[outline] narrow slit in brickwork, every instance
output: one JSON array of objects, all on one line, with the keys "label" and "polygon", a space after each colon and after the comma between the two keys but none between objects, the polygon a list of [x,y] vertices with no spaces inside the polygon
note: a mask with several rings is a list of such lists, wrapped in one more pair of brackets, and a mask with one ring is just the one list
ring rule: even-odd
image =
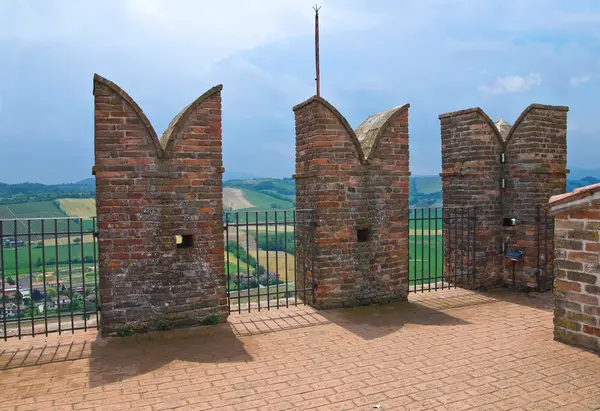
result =
[{"label": "narrow slit in brickwork", "polygon": [[367,242],[371,240],[372,236],[371,230],[368,228],[360,228],[358,229],[357,230],[357,241],[360,242]]},{"label": "narrow slit in brickwork", "polygon": [[515,226],[516,224],[516,219],[513,217],[506,217],[504,218],[503,219],[503,226]]},{"label": "narrow slit in brickwork", "polygon": [[193,235],[177,235],[176,238],[176,244],[177,248],[189,248],[193,247]]}]

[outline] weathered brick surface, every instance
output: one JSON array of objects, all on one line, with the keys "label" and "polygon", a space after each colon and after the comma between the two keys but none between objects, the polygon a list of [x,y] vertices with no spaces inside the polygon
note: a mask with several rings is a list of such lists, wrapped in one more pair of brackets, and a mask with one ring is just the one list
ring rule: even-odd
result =
[{"label": "weathered brick surface", "polygon": [[[500,130],[481,109],[477,108],[441,115],[443,200],[445,207],[477,206],[478,236],[476,246],[477,283],[481,285],[494,284],[504,280],[512,281],[512,265],[504,260],[502,250],[503,242],[506,250],[516,249],[523,251],[523,260],[516,265],[516,281],[523,286],[537,288],[538,281],[547,282],[543,275],[552,272],[552,219],[546,220],[542,214],[538,225],[538,209],[553,195],[564,193],[566,188],[566,124],[568,108],[559,106],[546,106],[533,104],[524,111],[512,127],[505,124]],[[516,226],[503,226],[503,218],[515,218]],[[545,227],[549,228],[545,238]],[[502,178],[506,182],[502,188]]]},{"label": "weathered brick surface", "polygon": [[[505,150],[505,168],[506,188],[503,192],[503,209],[504,217],[515,218],[517,226],[504,228],[504,240],[508,248],[515,248],[523,251],[523,262],[517,265],[517,281],[526,286],[536,288],[539,280],[545,285],[548,281],[543,275],[551,279],[553,255],[553,244],[552,219],[547,218],[541,212],[538,231],[538,208],[544,205],[551,196],[564,193],[566,189],[566,170],[567,150],[566,143],[567,121],[567,107],[531,105],[519,117],[506,137]],[[538,234],[540,242],[539,264],[541,268],[538,280]],[[510,276],[509,270],[505,273]]]},{"label": "weathered brick surface", "polygon": [[[443,205],[449,209],[469,207],[476,207],[477,229],[475,243],[476,286],[485,285],[496,282],[501,274],[503,261],[501,248],[502,236],[502,213],[500,183],[502,170],[500,159],[502,148],[502,138],[492,121],[480,108],[473,109],[440,115],[442,148],[442,165]],[[446,251],[458,244],[450,244],[451,236],[446,235],[444,239]],[[450,254],[446,258],[450,273],[454,272],[454,261],[449,261]]]},{"label": "weathered brick surface", "polygon": [[[122,330],[137,332],[149,329],[198,324],[215,315],[222,321],[227,317],[223,253],[222,208],[221,85],[209,90],[177,115],[159,141],[150,123],[136,103],[117,85],[97,75],[94,79],[95,113],[95,165],[99,247],[100,293],[102,312],[102,333],[109,335]],[[176,235],[190,235],[194,242],[186,249],[176,245]]]},{"label": "weathered brick surface", "polygon": [[555,339],[573,345],[598,352],[600,352],[600,273],[598,269],[600,262],[600,254],[596,250],[600,245],[600,219],[593,219],[600,216],[600,191],[579,194],[576,193],[553,197],[547,206],[556,219],[555,242],[556,267],[555,294],[556,308],[554,313]]},{"label": "weathered brick surface", "polygon": [[[354,132],[338,111],[322,98],[314,97],[294,108],[296,123],[296,172],[297,208],[302,209],[315,209],[314,250],[304,249],[301,244],[296,252],[299,264],[309,260],[307,253],[314,252],[314,276],[316,284],[315,306],[324,307],[352,306],[406,299],[408,275],[408,105],[393,108],[367,118]],[[306,225],[298,227],[298,237],[307,236]],[[367,237],[361,242],[359,231]],[[298,266],[302,274],[306,267]]]}]

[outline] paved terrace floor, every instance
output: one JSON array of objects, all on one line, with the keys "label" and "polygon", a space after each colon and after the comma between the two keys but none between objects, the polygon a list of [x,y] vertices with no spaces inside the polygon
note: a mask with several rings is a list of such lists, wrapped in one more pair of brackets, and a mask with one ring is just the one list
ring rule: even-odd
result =
[{"label": "paved terrace floor", "polygon": [[374,410],[378,404],[380,410],[600,410],[600,358],[593,354],[552,341],[552,313],[547,298],[535,298],[503,292],[481,294],[458,290],[411,296],[410,302],[395,305],[319,312],[303,307],[251,314],[233,315],[229,324],[180,332],[167,332],[110,341],[98,341],[93,333],[0,342],[0,408],[11,410],[150,410],[177,409],[200,410]]}]

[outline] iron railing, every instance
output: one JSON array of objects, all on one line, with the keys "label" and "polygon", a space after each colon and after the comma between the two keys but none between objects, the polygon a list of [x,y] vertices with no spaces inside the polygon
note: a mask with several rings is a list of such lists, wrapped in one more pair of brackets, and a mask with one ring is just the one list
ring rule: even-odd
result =
[{"label": "iron railing", "polygon": [[455,288],[460,284],[475,284],[475,266],[476,208],[415,208],[409,210],[409,271],[408,292],[414,292],[435,291],[440,289]]},{"label": "iron railing", "polygon": [[231,312],[251,311],[252,308],[269,310],[273,308],[287,307],[291,305],[306,304],[314,298],[313,256],[314,234],[314,212],[310,210],[291,209],[283,210],[228,212],[224,213],[225,269],[227,280],[227,295]]},{"label": "iron railing", "polygon": [[54,332],[73,332],[80,329],[99,328],[98,299],[97,238],[96,217],[82,218],[62,218],[1,219],[0,224],[0,278],[1,282],[0,321],[0,336],[6,339],[12,337],[34,336]]}]

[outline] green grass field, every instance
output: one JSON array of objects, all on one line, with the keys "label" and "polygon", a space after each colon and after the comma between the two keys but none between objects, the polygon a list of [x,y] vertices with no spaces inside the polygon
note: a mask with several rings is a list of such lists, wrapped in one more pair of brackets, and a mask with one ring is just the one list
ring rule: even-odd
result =
[{"label": "green grass field", "polygon": [[424,283],[429,283],[431,279],[441,278],[443,271],[443,237],[431,235],[433,236],[409,235],[409,280],[411,285],[415,283],[419,284]]},{"label": "green grass field", "polygon": [[[56,261],[59,261],[59,267],[68,267],[68,262],[71,261],[71,265],[77,267],[81,270],[82,260],[82,248],[81,244],[71,244],[71,246],[65,245],[59,245],[58,247],[48,246],[41,248],[31,247],[31,259],[29,255],[29,247],[22,247],[15,249],[4,249],[0,257],[0,268],[3,267],[5,276],[15,275],[18,268],[20,274],[25,272],[29,275],[31,265],[32,272],[37,273],[43,273],[44,267],[42,264],[45,258],[46,264],[46,271],[56,270]],[[94,243],[87,243],[83,245],[83,258],[84,266],[93,264],[94,252]],[[96,257],[98,252],[96,244]],[[69,247],[71,254],[69,259]]]},{"label": "green grass field", "polygon": [[31,202],[16,204],[0,205],[0,219],[29,218],[47,218],[66,217],[66,214],[52,201],[45,201],[41,202]]},{"label": "green grass field", "polygon": [[289,209],[293,208],[293,202],[281,200],[252,190],[242,189],[245,198],[250,202],[256,206],[250,210],[258,209],[261,210],[274,209],[273,204],[279,209]]}]

